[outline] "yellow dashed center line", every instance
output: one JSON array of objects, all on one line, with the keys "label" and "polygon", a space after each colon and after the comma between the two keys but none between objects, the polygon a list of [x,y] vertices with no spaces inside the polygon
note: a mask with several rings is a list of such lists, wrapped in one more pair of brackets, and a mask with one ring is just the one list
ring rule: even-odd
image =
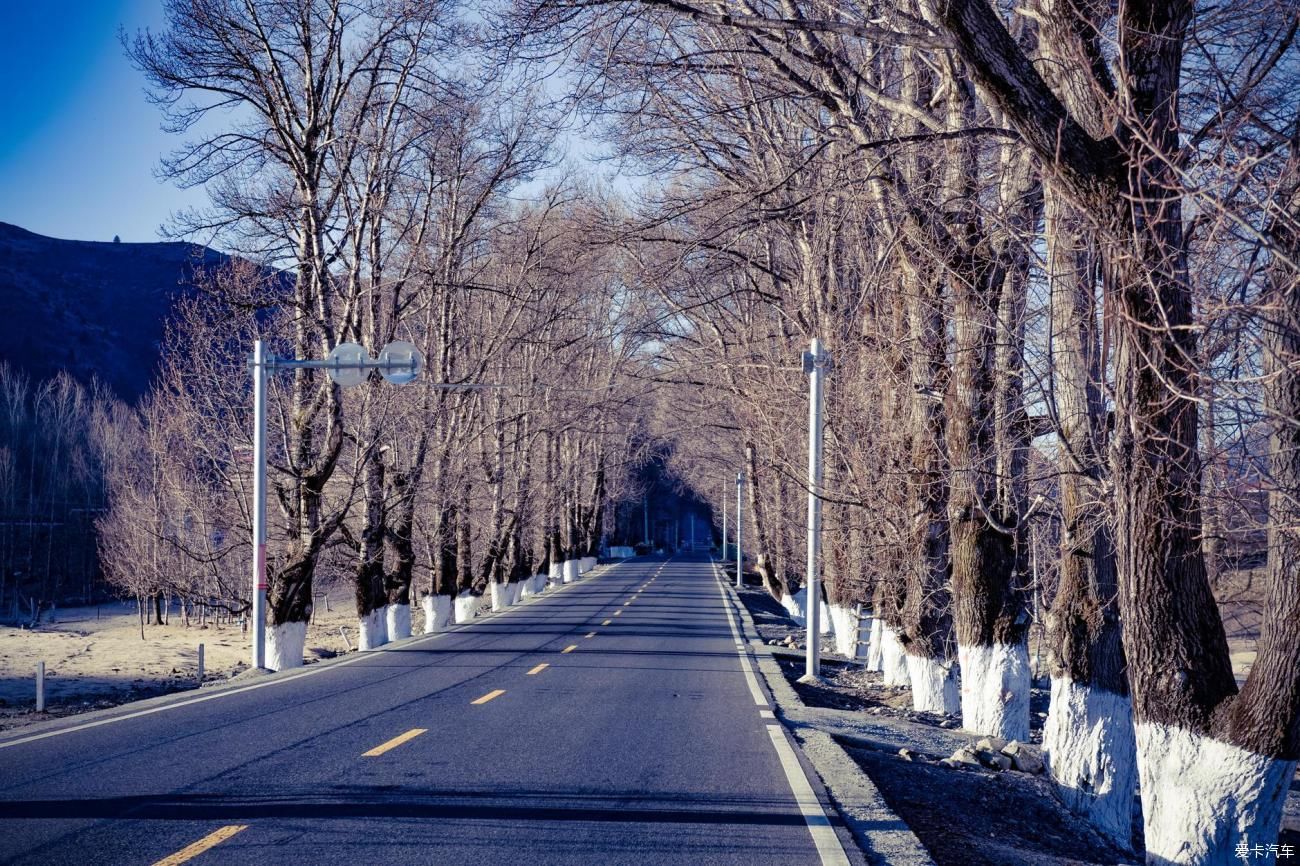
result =
[{"label": "yellow dashed center line", "polygon": [[528,671],[526,675],[534,675],[538,674],[550,665],[547,663],[542,663],[537,665]]},{"label": "yellow dashed center line", "polygon": [[577,647],[577,645],[570,645],[563,650],[562,649],[562,654],[566,654],[574,651]]},{"label": "yellow dashed center line", "polygon": [[229,825],[220,828],[212,833],[193,843],[181,850],[157,862],[152,866],[177,866],[190,860],[246,829],[248,825]]},{"label": "yellow dashed center line", "polygon": [[471,702],[472,705],[482,705],[496,698],[505,693],[505,689],[498,689],[492,691],[477,699]]},{"label": "yellow dashed center line", "polygon": [[613,615],[614,616],[616,617],[621,615],[622,611],[620,610],[616,610]]},{"label": "yellow dashed center line", "polygon": [[363,753],[362,757],[376,757],[381,755],[426,732],[427,729],[422,729],[416,728],[408,731],[390,740]]},{"label": "yellow dashed center line", "polygon": [[597,633],[598,632],[592,632],[588,633],[585,637],[588,639],[595,637]]},{"label": "yellow dashed center line", "polygon": [[631,600],[625,602],[623,606],[628,606],[631,604]]},{"label": "yellow dashed center line", "polygon": [[611,624],[611,620],[609,619],[605,619],[607,620],[602,621],[601,625],[603,626],[607,626]]}]

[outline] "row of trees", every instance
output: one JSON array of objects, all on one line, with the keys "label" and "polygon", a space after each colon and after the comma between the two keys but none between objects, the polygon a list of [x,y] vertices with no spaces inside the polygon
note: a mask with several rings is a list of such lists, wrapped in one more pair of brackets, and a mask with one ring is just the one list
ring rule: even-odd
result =
[{"label": "row of trees", "polygon": [[[664,383],[702,424],[676,429],[676,471],[704,492],[741,468],[748,478],[747,541],[764,584],[797,611],[801,566],[805,403],[797,356],[812,335],[824,338],[836,358],[827,398],[824,575],[832,622],[860,602],[877,618],[887,682],[911,684],[916,710],[961,714],[966,729],[1021,740],[1029,735],[1030,532],[1056,540],[1047,635],[1053,698],[1043,744],[1063,800],[1120,845],[1131,845],[1129,809],[1140,776],[1148,863],[1231,863],[1238,844],[1274,840],[1300,745],[1300,585],[1296,581],[1300,332],[1300,57],[1295,4],[1198,6],[1182,0],[1106,5],[1040,0],[1007,11],[979,0],[936,0],[868,8],[832,2],[539,2],[516,3],[505,17],[532,59],[571,62],[580,106],[601,117],[618,153],[660,179],[631,216],[611,215],[609,229],[641,265],[640,282],[657,305]],[[1242,687],[1235,680],[1212,583],[1254,539],[1267,559],[1269,589],[1257,661]]]},{"label": "row of trees", "polygon": [[[649,414],[674,435],[674,467],[701,491],[743,468],[755,565],[769,589],[798,611],[802,536],[803,382],[795,359],[810,336],[822,336],[837,359],[829,388],[824,569],[832,622],[863,602],[877,620],[886,680],[910,683],[917,710],[960,714],[968,730],[1024,739],[1028,733],[1030,534],[1056,542],[1048,641],[1053,700],[1044,743],[1062,797],[1119,844],[1129,845],[1128,807],[1140,776],[1149,863],[1229,863],[1238,844],[1274,837],[1300,746],[1300,586],[1295,582],[1300,263],[1296,11],[1291,3],[1197,7],[1183,0],[1107,6],[1040,0],[1005,11],[978,0],[925,0],[869,9],[832,2],[522,1],[496,10],[498,42],[524,60],[566,64],[578,107],[601,117],[618,154],[654,178],[640,202],[617,207],[562,183],[526,207],[509,194],[546,163],[555,124],[521,85],[524,66],[475,65],[455,6],[398,2],[171,0],[166,31],[129,45],[173,123],[199,136],[165,165],[177,180],[208,185],[214,206],[177,229],[215,231],[226,246],[290,274],[236,266],[178,318],[162,383],[123,430],[102,537],[115,574],[176,558],[152,574],[188,574],[240,605],[239,590],[218,581],[249,572],[246,347],[260,335],[282,356],[317,357],[347,339],[375,348],[396,336],[423,347],[430,381],[398,390],[372,382],[347,395],[308,369],[276,383],[271,614],[275,665],[299,663],[315,574],[331,567],[351,574],[366,646],[408,630],[412,586],[427,593],[426,627],[438,627],[457,599],[592,553],[608,502],[620,499]],[[1212,588],[1236,550],[1263,534],[1270,590],[1257,664],[1238,688]],[[502,385],[475,392],[431,387],[434,382]],[[663,400],[641,399],[652,377]]]},{"label": "row of trees", "polygon": [[99,587],[93,526],[105,503],[100,432],[105,426],[107,395],[82,385],[65,374],[37,383],[6,363],[0,363],[0,618],[16,621],[34,619],[44,607],[68,600],[90,601]]},{"label": "row of trees", "polygon": [[169,331],[160,381],[139,408],[121,418],[110,472],[110,510],[100,523],[104,567],[121,584],[151,584],[242,613],[248,606],[251,559],[251,400],[247,358],[253,339],[264,339],[277,357],[319,358],[341,342],[359,342],[373,352],[394,339],[410,340],[423,352],[427,371],[414,383],[397,389],[377,377],[346,393],[315,369],[276,375],[270,390],[269,666],[278,669],[301,664],[317,576],[346,574],[354,588],[363,649],[411,634],[413,604],[422,601],[426,633],[473,614],[489,586],[497,604],[540,589],[539,574],[570,578],[604,540],[606,505],[623,497],[641,443],[632,376],[639,364],[637,343],[619,328],[629,315],[619,256],[583,242],[594,197],[564,177],[522,204],[511,195],[550,162],[553,127],[525,87],[483,66],[453,4],[393,2],[232,3],[225,0],[176,0],[167,5],[167,29],[139,35],[127,46],[173,126],[195,136],[164,165],[178,182],[207,185],[213,206],[179,219],[178,233],[206,232],[244,258],[208,279],[199,298],[179,309]]}]

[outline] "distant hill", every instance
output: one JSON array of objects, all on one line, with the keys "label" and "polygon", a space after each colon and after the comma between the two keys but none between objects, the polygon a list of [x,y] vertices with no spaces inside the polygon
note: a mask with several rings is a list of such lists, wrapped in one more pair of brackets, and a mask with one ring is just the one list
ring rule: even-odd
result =
[{"label": "distant hill", "polygon": [[96,376],[122,398],[131,402],[146,391],[157,368],[165,320],[177,299],[193,292],[195,270],[221,265],[229,259],[224,254],[189,243],[119,243],[64,240],[46,237],[0,221],[0,358],[37,379],[48,378],[63,368],[84,382]]}]

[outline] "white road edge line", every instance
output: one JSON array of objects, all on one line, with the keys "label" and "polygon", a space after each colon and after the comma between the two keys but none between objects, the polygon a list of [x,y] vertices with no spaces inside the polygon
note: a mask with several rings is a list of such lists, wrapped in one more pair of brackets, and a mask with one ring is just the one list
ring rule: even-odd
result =
[{"label": "white road edge line", "polygon": [[[0,750],[46,739],[201,703],[293,681],[356,663],[368,658],[374,658],[389,650],[382,647],[324,666],[313,667],[299,673],[277,677],[273,679],[232,689],[226,689],[207,695],[67,727],[6,741],[0,742]],[[435,640],[444,636],[466,630],[480,620],[476,619],[455,628],[429,635],[416,636],[401,643],[404,647]],[[548,594],[536,597],[542,602],[573,586],[584,585],[589,581],[580,581],[560,586]],[[498,612],[493,618],[528,609],[522,605],[516,605],[505,611]],[[630,558],[626,558],[610,564],[612,568],[625,562]],[[609,572],[602,572],[601,577]]]},{"label": "white road edge line", "polygon": [[[778,756],[788,783],[815,845],[822,866],[851,866],[850,861],[807,777],[779,723],[770,721],[766,726],[769,737]],[[714,562],[714,576],[724,603],[724,612],[738,645],[741,639],[716,562]],[[747,656],[742,648],[739,652],[742,665],[751,689],[760,705],[765,706],[749,665]],[[759,712],[766,719],[774,714],[765,709]]]},{"label": "white road edge line", "polygon": [[778,755],[788,782],[795,796],[796,802],[808,828],[823,866],[850,866],[850,862],[842,845],[812,788],[794,752],[779,725],[767,725],[767,733]]},{"label": "white road edge line", "polygon": [[756,706],[764,707],[768,705],[759,687],[743,646],[743,642],[733,614],[728,604],[729,599],[721,582],[718,578],[715,565],[715,581],[724,605],[724,613],[738,649],[737,652],[747,684]]}]

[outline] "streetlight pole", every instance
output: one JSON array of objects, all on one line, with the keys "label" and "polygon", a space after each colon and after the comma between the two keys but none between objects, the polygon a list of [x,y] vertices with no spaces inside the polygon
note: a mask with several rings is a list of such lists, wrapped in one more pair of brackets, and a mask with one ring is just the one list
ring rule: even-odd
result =
[{"label": "streetlight pole", "polygon": [[736,543],[737,548],[736,555],[736,564],[737,568],[736,585],[737,589],[743,588],[743,501],[742,497],[744,481],[744,472],[738,472],[736,478],[736,489],[737,503],[736,512],[737,516]]},{"label": "streetlight pole", "polygon": [[268,377],[266,347],[261,339],[254,342],[253,371],[254,393],[253,476],[253,519],[254,557],[252,631],[252,668],[265,668],[265,637],[267,585],[266,578],[266,393]]},{"label": "streetlight pole", "polygon": [[[266,667],[266,634],[267,574],[266,537],[267,462],[266,455],[267,424],[266,417],[268,374],[280,370],[309,368],[326,370],[331,380],[342,387],[352,387],[366,380],[372,370],[378,370],[391,384],[402,385],[414,380],[422,367],[423,359],[415,346],[403,341],[395,341],[384,347],[376,361],[363,347],[350,343],[339,344],[322,360],[302,360],[275,357],[260,339],[255,341],[252,362],[254,417],[253,444],[253,527],[252,664],[254,668]],[[432,387],[471,388],[491,387],[482,385],[436,385]]]},{"label": "streetlight pole", "polygon": [[830,364],[829,356],[824,350],[820,339],[813,338],[810,351],[803,354],[803,366],[810,379],[809,406],[808,499],[806,580],[807,594],[807,635],[806,672],[801,681],[816,681],[820,675],[820,630],[821,594],[819,572],[821,517],[823,389],[823,381]]},{"label": "streetlight pole", "polygon": [[727,547],[727,492],[724,485],[724,492],[721,498],[722,510],[722,536],[721,555],[719,559],[725,562],[727,558],[726,545]]}]

